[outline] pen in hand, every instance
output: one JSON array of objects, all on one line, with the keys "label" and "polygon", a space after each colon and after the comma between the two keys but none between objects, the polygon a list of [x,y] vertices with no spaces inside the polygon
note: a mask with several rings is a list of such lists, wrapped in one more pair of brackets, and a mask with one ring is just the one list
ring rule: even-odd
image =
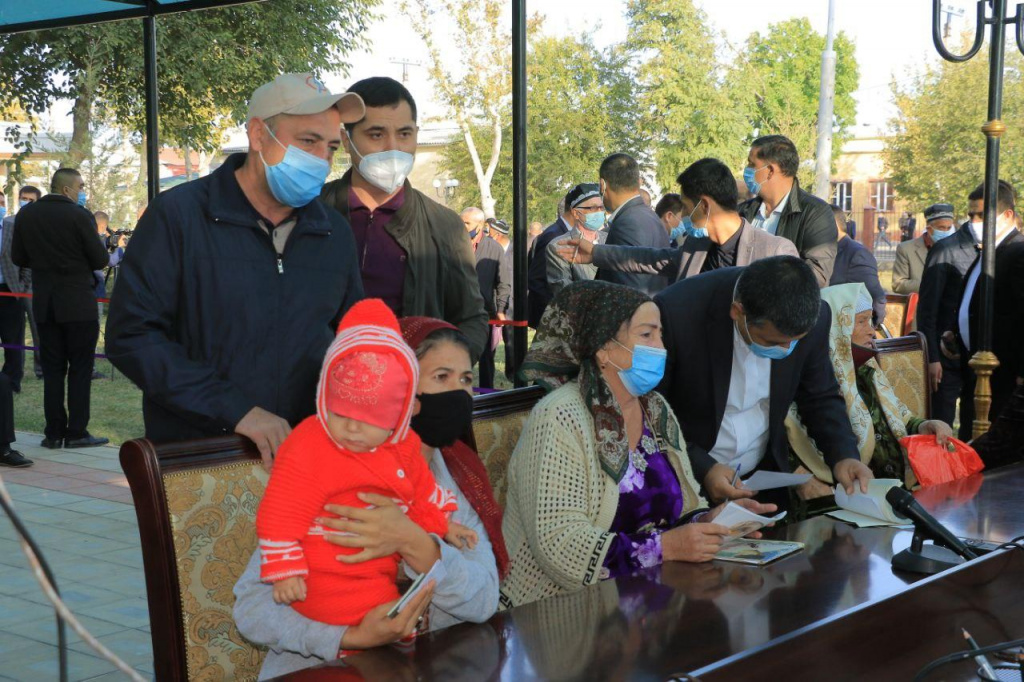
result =
[{"label": "pen in hand", "polygon": [[730,484],[733,487],[735,487],[739,478],[741,469],[741,463],[738,463],[736,466],[735,472]]}]

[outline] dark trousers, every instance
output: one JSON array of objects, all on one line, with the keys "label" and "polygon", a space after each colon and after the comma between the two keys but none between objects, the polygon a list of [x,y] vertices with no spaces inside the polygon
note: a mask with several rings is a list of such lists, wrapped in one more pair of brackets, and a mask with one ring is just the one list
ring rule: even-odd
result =
[{"label": "dark trousers", "polygon": [[34,371],[38,379],[42,377],[42,368],[39,349],[39,336],[37,328],[31,299],[21,299],[25,309],[26,315],[32,335],[34,350],[32,351],[33,358]]},{"label": "dark trousers", "polygon": [[938,390],[932,393],[931,400],[931,418],[941,421],[952,426],[956,416],[956,402],[960,395],[962,387],[962,381],[959,361],[950,360],[943,355],[940,359],[943,375]]},{"label": "dark trousers", "polygon": [[4,453],[10,449],[10,445],[14,442],[15,438],[14,429],[14,402],[11,381],[6,374],[0,372],[0,453]]},{"label": "dark trousers", "polygon": [[[0,296],[0,342],[6,346],[23,346],[25,342],[25,308],[20,298],[5,296]],[[13,390],[20,390],[21,383],[24,373],[24,351],[20,348],[13,348],[5,347],[2,373],[8,377]],[[5,284],[0,284],[0,292],[9,293],[11,289]]]},{"label": "dark trousers", "polygon": [[[91,380],[94,367],[94,355],[99,333],[99,320],[58,323],[53,320],[52,311],[46,321],[38,320],[39,341],[44,383],[44,395],[45,435],[49,439],[86,437],[90,415]],[[65,410],[65,381],[67,385],[67,410]]]},{"label": "dark trousers", "polygon": [[495,370],[495,355],[498,336],[494,327],[488,326],[488,334],[484,349],[479,359],[478,372],[478,387],[491,389],[494,388]]}]

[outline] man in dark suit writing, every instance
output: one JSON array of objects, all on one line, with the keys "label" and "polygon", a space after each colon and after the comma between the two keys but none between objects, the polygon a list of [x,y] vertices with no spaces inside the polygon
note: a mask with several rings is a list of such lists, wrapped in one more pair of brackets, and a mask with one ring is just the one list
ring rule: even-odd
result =
[{"label": "man in dark suit writing", "polygon": [[743,477],[759,469],[790,471],[784,419],[791,404],[795,401],[802,419],[832,469],[837,481],[851,493],[858,482],[864,491],[873,474],[859,459],[857,445],[828,355],[827,339],[832,315],[821,299],[814,272],[803,261],[790,255],[762,259],[745,268],[726,268],[678,282],[654,298],[662,313],[663,339],[669,358],[660,391],[666,396],[680,423],[695,474],[713,500],[752,497],[754,493],[731,484],[738,467]]}]

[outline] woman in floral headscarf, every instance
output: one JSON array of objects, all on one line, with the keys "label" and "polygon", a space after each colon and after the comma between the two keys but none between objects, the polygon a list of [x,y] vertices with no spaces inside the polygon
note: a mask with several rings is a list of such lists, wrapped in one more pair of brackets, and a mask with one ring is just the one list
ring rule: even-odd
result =
[{"label": "woman in floral headscarf", "polygon": [[[551,391],[532,411],[510,462],[508,495],[503,528],[510,559],[509,573],[502,584],[501,604],[506,607],[526,603],[670,560],[708,561],[716,554],[728,530],[711,522],[723,507],[708,510],[691,471],[679,425],[664,399],[653,390],[664,374],[665,359],[659,310],[646,294],[623,286],[599,281],[583,281],[565,288],[549,304],[521,371],[524,377]],[[736,502],[757,513],[773,511],[775,506],[742,499]]]},{"label": "woman in floral headscarf", "polygon": [[[899,479],[910,489],[917,483],[899,439],[912,434],[934,434],[940,445],[945,445],[952,432],[951,426],[937,420],[928,420],[915,416],[895,394],[884,373],[875,360],[871,297],[863,284],[855,283],[829,287],[822,290],[822,297],[829,305],[834,316],[829,338],[829,352],[840,389],[846,401],[851,424],[858,441],[861,459],[877,477]],[[791,447],[800,461],[796,473],[813,473],[816,479],[801,488],[801,495],[805,500],[832,495],[832,476],[822,457],[802,426],[794,405],[786,422]]]}]

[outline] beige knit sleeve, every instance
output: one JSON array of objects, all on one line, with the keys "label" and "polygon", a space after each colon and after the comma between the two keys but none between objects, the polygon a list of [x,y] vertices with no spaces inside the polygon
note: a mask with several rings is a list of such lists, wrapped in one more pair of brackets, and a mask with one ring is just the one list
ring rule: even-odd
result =
[{"label": "beige knit sleeve", "polygon": [[596,456],[591,440],[593,432],[581,401],[550,401],[536,405],[523,433],[513,461],[515,494],[519,500],[527,543],[539,569],[561,589],[571,590],[600,581],[605,556],[615,535],[595,526],[605,485],[600,468],[588,460]]}]

